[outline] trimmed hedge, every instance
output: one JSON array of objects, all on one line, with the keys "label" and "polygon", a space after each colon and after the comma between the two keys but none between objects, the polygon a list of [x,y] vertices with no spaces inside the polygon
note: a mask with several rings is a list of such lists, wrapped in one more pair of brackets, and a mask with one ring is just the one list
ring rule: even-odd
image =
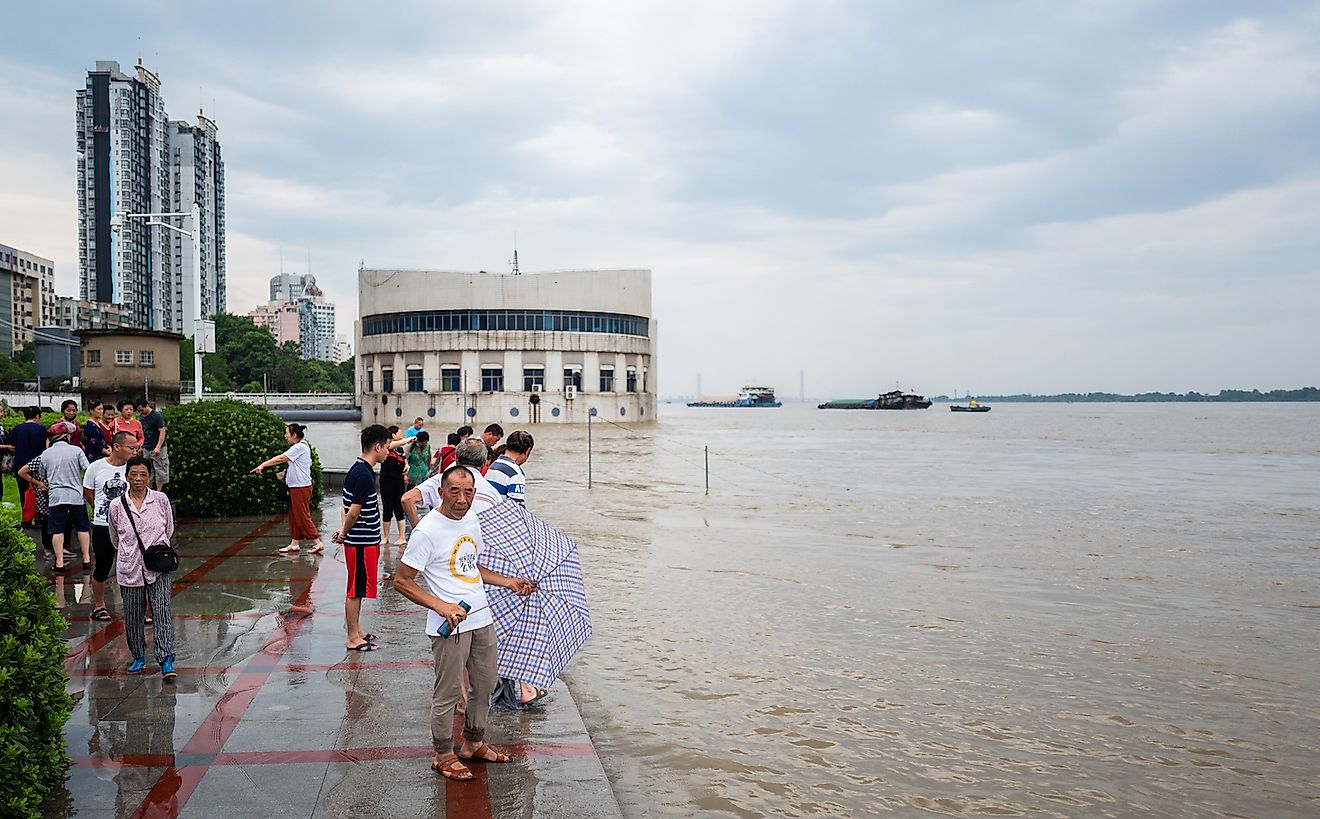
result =
[{"label": "trimmed hedge", "polygon": [[[278,468],[266,469],[262,475],[249,474],[252,467],[289,448],[284,439],[286,423],[260,405],[227,399],[190,403],[166,408],[164,412],[168,427],[167,440],[170,457],[170,479],[166,490],[176,504],[181,515],[205,517],[276,514],[287,510],[287,503],[278,498]],[[317,450],[312,446],[313,506],[319,505],[322,497],[322,471]]]},{"label": "trimmed hedge", "polygon": [[40,817],[42,805],[61,784],[70,762],[63,733],[73,703],[66,692],[67,675],[63,667],[68,648],[62,634],[69,625],[59,613],[48,580],[35,570],[35,543],[16,528],[16,510],[0,509],[0,816]]}]

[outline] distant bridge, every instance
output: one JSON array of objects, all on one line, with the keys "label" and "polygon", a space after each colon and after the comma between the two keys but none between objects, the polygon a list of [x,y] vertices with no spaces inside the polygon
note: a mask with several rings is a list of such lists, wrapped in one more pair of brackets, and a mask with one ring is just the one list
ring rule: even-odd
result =
[{"label": "distant bridge", "polygon": [[[264,406],[284,420],[351,421],[360,421],[362,417],[361,409],[356,405],[356,395],[352,393],[286,393],[232,392],[214,393],[203,393],[202,400],[209,401],[231,399]],[[191,394],[185,393],[180,400],[185,403],[195,400]]]}]

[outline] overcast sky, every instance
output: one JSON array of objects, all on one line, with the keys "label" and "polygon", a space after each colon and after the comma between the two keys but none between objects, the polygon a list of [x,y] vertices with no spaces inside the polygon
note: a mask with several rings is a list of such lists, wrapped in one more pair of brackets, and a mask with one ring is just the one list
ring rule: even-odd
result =
[{"label": "overcast sky", "polygon": [[77,292],[74,95],[97,60],[143,61],[160,74],[170,117],[193,118],[200,102],[218,122],[226,165],[229,310],[244,313],[263,299],[283,253],[286,272],[312,271],[339,309],[340,332],[352,332],[358,265],[507,271],[515,234],[524,272],[581,267],[649,267],[653,273],[661,394],[710,393],[730,393],[747,381],[766,382],[795,397],[801,370],[810,396],[863,396],[899,384],[929,394],[1299,387],[1320,380],[1320,3],[1126,0],[1010,2],[658,2],[430,3],[234,3],[197,9],[179,3],[7,4],[0,79],[0,241],[56,260],[60,293]]}]

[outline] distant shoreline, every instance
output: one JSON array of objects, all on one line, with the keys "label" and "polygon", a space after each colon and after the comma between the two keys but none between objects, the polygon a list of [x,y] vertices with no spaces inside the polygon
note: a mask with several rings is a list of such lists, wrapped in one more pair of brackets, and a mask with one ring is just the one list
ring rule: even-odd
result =
[{"label": "distant shoreline", "polygon": [[[1010,395],[972,395],[979,403],[1218,403],[1273,402],[1320,402],[1320,388],[1305,387],[1299,389],[1262,392],[1258,390],[1222,390],[1216,394],[1204,394],[1193,391],[1185,393],[1140,393],[1131,395],[1099,392],[1087,393],[1067,393],[1051,395],[1018,394]],[[933,402],[950,403],[967,401],[969,397],[955,398],[941,395],[931,398]]]}]

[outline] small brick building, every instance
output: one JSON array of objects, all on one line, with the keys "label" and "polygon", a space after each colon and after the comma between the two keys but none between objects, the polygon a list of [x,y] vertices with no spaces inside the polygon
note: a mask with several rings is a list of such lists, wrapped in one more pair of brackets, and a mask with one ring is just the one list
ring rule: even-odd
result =
[{"label": "small brick building", "polygon": [[129,329],[86,329],[75,332],[80,339],[80,386],[84,408],[92,400],[116,403],[123,399],[137,399],[145,396],[164,404],[177,404],[180,396],[180,356],[179,343],[185,338],[181,334],[164,331]]}]

